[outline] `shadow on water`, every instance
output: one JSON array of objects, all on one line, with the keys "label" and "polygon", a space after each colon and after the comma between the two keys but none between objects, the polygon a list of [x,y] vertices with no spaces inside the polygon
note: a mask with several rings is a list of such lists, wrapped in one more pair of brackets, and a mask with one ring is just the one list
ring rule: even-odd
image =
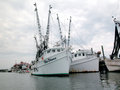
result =
[{"label": "shadow on water", "polygon": [[120,90],[120,73],[110,72],[106,72],[108,73],[100,73],[101,84],[103,88],[103,90]]}]

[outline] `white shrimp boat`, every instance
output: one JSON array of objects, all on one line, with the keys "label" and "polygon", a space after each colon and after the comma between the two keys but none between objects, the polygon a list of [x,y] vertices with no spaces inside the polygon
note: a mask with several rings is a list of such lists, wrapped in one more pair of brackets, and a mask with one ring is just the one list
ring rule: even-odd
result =
[{"label": "white shrimp boat", "polygon": [[47,49],[43,51],[43,54],[40,58],[39,56],[39,60],[35,62],[34,66],[33,73],[31,74],[36,75],[67,75],[69,74],[69,70],[70,64],[71,63],[70,60],[70,55],[71,55],[68,49],[66,48],[60,48],[56,47],[58,48],[53,48]]},{"label": "white shrimp boat", "polygon": [[70,72],[95,72],[99,71],[99,57],[98,59],[97,54],[91,52],[91,50],[78,50],[78,51],[72,54],[72,62],[70,68]]},{"label": "white shrimp boat", "polygon": [[40,45],[38,45],[36,37],[35,36],[37,50],[36,59],[35,61],[32,61],[32,75],[69,75],[69,71],[71,60],[72,59],[71,54],[68,47],[66,45],[62,45],[65,43],[63,39],[62,39],[61,43],[63,44],[60,46],[58,45],[57,47],[57,45],[52,48],[50,48],[48,47],[49,33],[49,25],[50,27],[49,22],[50,22],[51,6],[49,7],[48,22],[46,35],[44,37],[42,41],[41,36],[40,26],[38,14],[36,3],[35,6],[36,8],[35,9],[37,17],[38,22],[37,20],[39,30],[40,38]]}]

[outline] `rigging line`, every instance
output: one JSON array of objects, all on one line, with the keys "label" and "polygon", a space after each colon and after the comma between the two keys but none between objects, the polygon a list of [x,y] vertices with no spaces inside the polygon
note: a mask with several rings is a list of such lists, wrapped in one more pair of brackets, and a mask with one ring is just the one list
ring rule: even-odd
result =
[{"label": "rigging line", "polygon": [[[57,29],[55,29],[57,33],[59,33],[59,29],[58,29],[59,28],[57,22],[57,17],[55,15],[56,23],[54,20],[51,14],[51,18],[53,22],[55,27],[56,27],[58,28]],[[61,39],[59,38],[58,36],[59,40]],[[60,22],[60,24],[61,24],[61,23]],[[59,35],[60,37],[60,34]]]},{"label": "rigging line", "polygon": [[[73,42],[72,38],[74,37],[71,37],[71,42],[72,40],[71,44],[75,42],[76,44],[77,42],[77,46],[78,44],[81,48],[85,49],[84,46],[81,45],[80,42],[79,42],[75,39]],[[74,32],[75,32],[76,36],[80,36],[78,35],[79,31],[78,33],[77,30],[75,26],[74,27],[74,23],[73,22],[72,27],[75,28],[73,29],[77,31],[75,31],[71,30]],[[83,45],[85,43],[80,37],[79,40],[83,42]],[[71,33],[72,33],[72,32],[71,31]]]},{"label": "rigging line", "polygon": [[[53,24],[51,24],[51,30],[49,31],[51,32],[50,35],[51,41],[50,39],[50,44],[53,45],[54,45],[55,41],[53,41],[53,36],[55,36],[54,30],[57,30],[54,28],[57,27],[57,26],[51,14],[50,18],[51,16],[51,23],[53,22]],[[54,25],[54,26],[53,27],[53,25]],[[56,32],[57,31],[55,31],[55,32]]]},{"label": "rigging line", "polygon": [[61,25],[63,38],[66,36],[67,38],[67,33],[68,29],[67,31],[65,24],[64,26],[62,22],[61,21]]},{"label": "rigging line", "polygon": [[[54,23],[50,26],[52,27],[57,27],[57,26],[51,14],[51,22],[52,22]],[[55,26],[53,26],[53,25],[54,25]],[[52,31],[52,30],[51,29],[51,31]]]},{"label": "rigging line", "polygon": [[56,25],[57,21],[56,24],[53,18],[51,14],[51,22],[55,23],[54,24],[54,26],[58,26]]},{"label": "rigging line", "polygon": [[[75,33],[78,37],[79,35],[78,36],[79,33],[77,29],[74,25],[73,23],[73,27],[74,27],[76,31],[75,32]],[[85,40],[84,42],[81,38],[79,38],[83,44],[85,44]],[[79,44],[81,45],[80,42]]]}]

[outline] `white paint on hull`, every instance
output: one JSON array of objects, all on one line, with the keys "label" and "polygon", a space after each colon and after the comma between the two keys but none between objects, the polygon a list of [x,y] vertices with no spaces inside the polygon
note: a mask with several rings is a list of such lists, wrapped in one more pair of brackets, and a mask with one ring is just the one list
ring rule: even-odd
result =
[{"label": "white paint on hull", "polygon": [[[67,50],[65,48],[65,50],[59,53],[57,53],[46,58],[44,56],[45,59],[38,62],[34,67],[35,67],[38,69],[34,71],[34,69],[32,73],[34,75],[54,75],[65,74],[69,74],[69,70],[71,61],[70,59],[71,57],[71,53]],[[47,63],[46,63],[43,61],[48,59],[48,58],[52,59],[55,58],[55,60],[51,61]]]},{"label": "white paint on hull", "polygon": [[89,57],[87,57],[83,59],[79,59],[72,62],[70,68],[70,72],[94,72],[99,71],[99,58],[98,58],[95,56],[91,57],[87,58]]}]

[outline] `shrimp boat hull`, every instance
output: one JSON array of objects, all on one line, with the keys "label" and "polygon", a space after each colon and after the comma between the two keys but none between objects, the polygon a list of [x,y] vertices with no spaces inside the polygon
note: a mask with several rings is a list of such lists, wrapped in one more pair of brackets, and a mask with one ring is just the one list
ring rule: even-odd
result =
[{"label": "shrimp boat hull", "polygon": [[69,52],[66,50],[60,53],[56,53],[58,54],[53,55],[50,57],[49,57],[42,61],[36,64],[36,66],[33,66],[37,68],[37,70],[33,70],[32,75],[37,75],[44,76],[53,75],[51,76],[58,75],[69,75],[70,61],[71,63],[70,58],[70,52]]},{"label": "shrimp boat hull", "polygon": [[120,71],[120,59],[108,60],[110,59],[105,59],[105,63],[107,67],[108,71]]},{"label": "shrimp boat hull", "polygon": [[87,57],[83,59],[77,59],[79,60],[72,61],[70,68],[70,72],[74,72],[72,73],[77,72],[95,72],[99,71],[99,58],[97,57],[93,57],[87,58]]}]

